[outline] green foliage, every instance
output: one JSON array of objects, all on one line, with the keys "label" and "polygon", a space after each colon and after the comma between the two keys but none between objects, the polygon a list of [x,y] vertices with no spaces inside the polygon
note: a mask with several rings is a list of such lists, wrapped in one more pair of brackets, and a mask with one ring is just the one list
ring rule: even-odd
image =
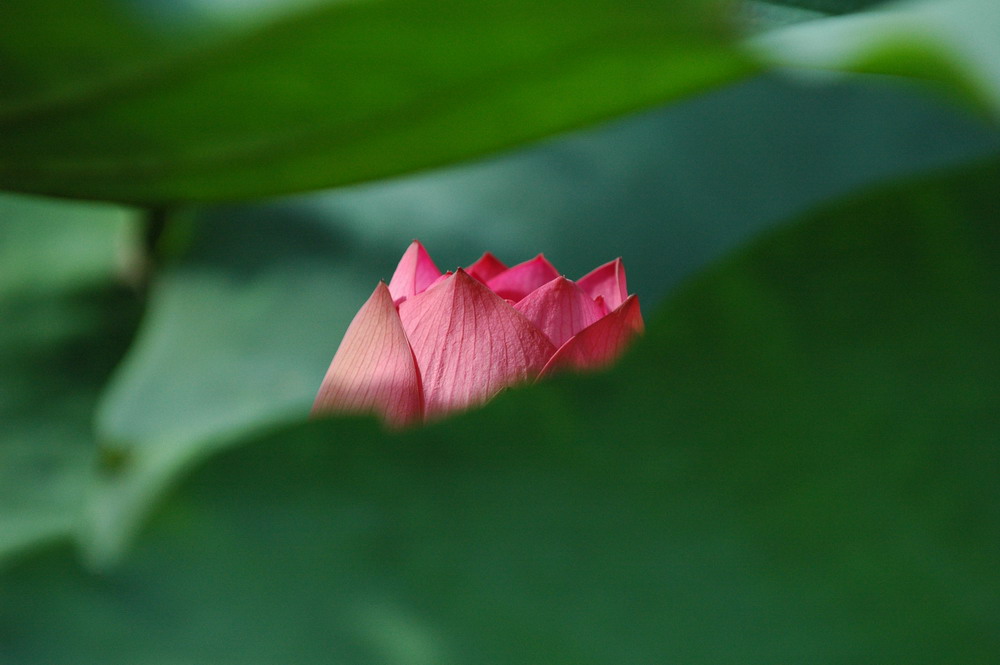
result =
[{"label": "green foliage", "polygon": [[[752,66],[728,44],[721,19],[698,0],[626,3],[603,0],[533,2],[529,0],[403,0],[326,3],[247,32],[224,32],[218,42],[197,38],[198,47],[162,49],[164,38],[89,19],[63,41],[46,41],[56,52],[38,60],[39,43],[16,37],[46,9],[33,0],[3,9],[10,20],[0,22],[0,41],[16,75],[0,82],[0,186],[33,192],[146,203],[250,197],[356,182],[440,164],[589,123],[733,79],[750,71]],[[55,67],[80,56],[97,62],[92,72],[63,71]],[[135,40],[151,42],[149,50],[133,53]],[[107,2],[87,1],[106,11]],[[108,52],[100,47],[107,34]]]},{"label": "green foliage", "polygon": [[124,247],[122,235],[127,216],[123,211],[102,207],[60,204],[0,195],[0,348],[0,501],[0,557],[13,550],[68,532],[76,523],[96,452],[92,430],[93,410],[103,383],[126,348],[137,320],[137,303],[121,288],[113,288],[106,282],[120,265],[114,251]]},{"label": "green foliage", "polygon": [[[999,469],[1000,185],[1000,8],[991,0],[680,2],[400,0],[10,0],[0,3],[0,188],[139,203],[145,210],[0,194],[0,664],[335,663],[987,663],[1000,655],[1000,498]],[[311,400],[348,320],[412,237],[423,239],[443,269],[466,263],[488,248],[512,263],[542,251],[571,277],[620,254],[647,316],[648,333],[618,366],[600,375],[568,376],[505,392],[487,406],[425,427],[390,434],[363,417],[304,422]],[[668,101],[670,105],[473,164],[293,198],[200,208],[194,202],[259,197],[402,174],[483,154]],[[790,81],[776,74],[740,80],[773,66],[895,75]],[[987,112],[985,122],[897,76],[936,81]],[[740,46],[729,35],[740,27],[756,35]]]},{"label": "green foliage", "polygon": [[920,0],[892,4],[877,11],[802,23],[779,29],[756,38],[753,43],[754,49],[766,59],[775,64],[800,68],[849,71],[910,76],[934,81],[996,119],[1000,118],[1000,6],[992,0]]},{"label": "green foliage", "polygon": [[197,662],[522,663],[691,662],[983,662],[1000,649],[998,558],[1000,423],[995,387],[1000,351],[992,336],[1000,323],[1000,230],[993,222],[1000,165],[888,189],[823,211],[767,237],[686,286],[654,317],[647,336],[621,366],[606,375],[562,379],[508,393],[482,410],[400,435],[386,435],[369,422],[335,420],[292,426],[249,440],[200,464],[163,502],[127,562],[110,574],[87,574],[63,545],[10,564],[0,582],[0,625],[19,622],[2,655],[17,663]]}]

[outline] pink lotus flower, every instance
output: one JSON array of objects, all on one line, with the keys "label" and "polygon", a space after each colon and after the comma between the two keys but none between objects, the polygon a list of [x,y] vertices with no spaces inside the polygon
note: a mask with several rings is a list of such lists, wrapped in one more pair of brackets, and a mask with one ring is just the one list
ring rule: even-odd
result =
[{"label": "pink lotus flower", "polygon": [[488,252],[467,268],[442,274],[419,241],[414,241],[403,255],[387,287],[382,281],[354,318],[335,355],[316,398],[312,412],[375,412],[393,427],[431,419],[487,401],[507,386],[529,381],[561,369],[587,369],[605,366],[618,357],[633,336],[644,329],[637,298],[627,293],[624,267],[619,259],[606,263],[575,282],[563,277],[542,255],[509,268]]}]

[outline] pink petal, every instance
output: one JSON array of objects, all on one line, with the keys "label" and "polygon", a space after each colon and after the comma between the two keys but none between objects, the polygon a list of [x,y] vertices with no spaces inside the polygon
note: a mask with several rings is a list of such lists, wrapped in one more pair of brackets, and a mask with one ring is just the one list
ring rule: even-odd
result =
[{"label": "pink petal", "polygon": [[624,350],[634,335],[642,332],[644,327],[637,297],[633,295],[615,310],[588,327],[565,343],[548,362],[541,374],[545,375],[562,368],[586,369],[600,368],[613,362]]},{"label": "pink petal", "polygon": [[512,267],[487,281],[487,285],[500,297],[517,302],[536,289],[559,276],[558,271],[540,254],[535,258]]},{"label": "pink petal", "polygon": [[422,393],[417,367],[389,290],[381,281],[367,302],[363,305],[350,324],[327,372],[313,406],[313,414],[325,412],[375,412],[391,425],[400,426],[420,419],[422,415]]},{"label": "pink petal", "polygon": [[474,263],[465,269],[468,274],[484,284],[497,275],[507,270],[507,266],[500,261],[490,252],[486,252]]},{"label": "pink petal", "polygon": [[429,289],[446,280],[446,279],[454,274],[453,271],[447,271],[436,278],[423,290],[425,291]]},{"label": "pink petal", "polygon": [[453,276],[423,293],[408,299],[399,308],[400,317],[416,359],[422,381],[426,419],[486,401],[506,386],[534,378],[556,350],[544,334],[522,315],[482,284],[460,269]]},{"label": "pink petal", "polygon": [[419,241],[414,240],[401,258],[389,283],[388,288],[393,300],[399,300],[422,292],[436,279],[440,276],[441,272],[434,263],[426,250]]},{"label": "pink petal", "polygon": [[592,298],[603,297],[608,310],[612,311],[621,305],[628,296],[624,266],[620,258],[618,258],[597,268],[575,282]]},{"label": "pink petal", "polygon": [[[421,292],[425,291],[433,287],[442,282],[454,273],[451,271],[447,271],[436,278],[425,288]],[[394,300],[394,303],[398,310],[400,304],[408,299],[408,297],[401,297]]]},{"label": "pink petal", "polygon": [[528,295],[514,306],[543,332],[557,348],[575,335],[601,318],[604,314],[599,305],[571,281],[563,277],[558,277]]}]

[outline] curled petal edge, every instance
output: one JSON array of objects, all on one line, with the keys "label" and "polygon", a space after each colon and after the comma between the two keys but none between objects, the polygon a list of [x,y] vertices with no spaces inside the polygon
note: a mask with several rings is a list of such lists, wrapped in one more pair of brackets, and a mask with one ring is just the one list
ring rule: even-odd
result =
[{"label": "curled petal edge", "polygon": [[627,299],[628,295],[625,271],[623,263],[619,257],[599,267],[577,280],[577,285],[593,299],[602,298],[608,312],[613,311],[617,308]]},{"label": "curled petal edge", "polygon": [[643,332],[644,326],[637,297],[633,295],[627,298],[618,308],[583,330],[560,347],[547,363],[539,376],[543,377],[564,369],[583,370],[600,369],[610,364],[621,355],[635,336]]}]

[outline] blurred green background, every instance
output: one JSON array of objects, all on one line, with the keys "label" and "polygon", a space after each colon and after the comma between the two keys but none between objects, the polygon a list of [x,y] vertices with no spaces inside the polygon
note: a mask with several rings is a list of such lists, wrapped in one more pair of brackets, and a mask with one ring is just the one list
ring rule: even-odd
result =
[{"label": "blurred green background", "polygon": [[[991,0],[714,2],[324,1],[7,0],[0,10],[0,349],[0,663],[733,663],[818,662],[988,663],[1000,658],[1000,398],[1000,228],[1000,9]],[[367,418],[304,422],[323,374],[351,317],[413,238],[420,238],[442,269],[467,264],[488,249],[510,264],[542,252],[572,279],[620,255],[649,330],[618,366],[600,375],[568,376],[509,392],[485,407],[418,430],[389,434]]]}]

